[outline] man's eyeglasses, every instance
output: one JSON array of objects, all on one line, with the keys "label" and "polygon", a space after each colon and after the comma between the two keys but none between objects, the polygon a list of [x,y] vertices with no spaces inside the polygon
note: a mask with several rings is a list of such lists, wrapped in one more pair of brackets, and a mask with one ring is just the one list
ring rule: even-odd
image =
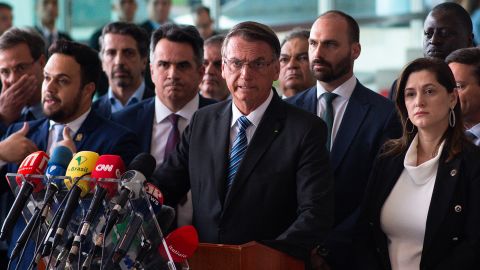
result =
[{"label": "man's eyeglasses", "polygon": [[37,61],[35,60],[32,61],[27,63],[20,63],[10,68],[6,67],[2,68],[0,68],[0,76],[4,77],[8,77],[11,73],[20,74],[24,75],[23,74]]},{"label": "man's eyeglasses", "polygon": [[252,61],[247,61],[236,59],[224,59],[224,64],[228,67],[231,72],[239,72],[244,68],[242,67],[247,66],[251,69],[255,71],[261,72],[265,68],[271,65],[274,61],[274,58],[270,61],[266,61],[261,59],[259,59]]}]

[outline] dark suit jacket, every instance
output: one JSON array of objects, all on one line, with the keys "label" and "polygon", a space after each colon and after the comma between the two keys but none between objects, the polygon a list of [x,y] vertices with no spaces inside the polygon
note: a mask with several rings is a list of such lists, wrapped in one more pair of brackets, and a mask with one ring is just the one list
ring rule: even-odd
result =
[{"label": "dark suit jacket", "polygon": [[[48,56],[48,50],[51,45],[44,35],[42,30],[41,27],[37,26],[35,26],[34,29],[39,33],[41,37],[43,37],[45,42],[46,56]],[[64,32],[58,31],[58,40],[67,40],[71,41],[73,40],[68,33]]]},{"label": "dark suit jacket", "polygon": [[[347,247],[351,245],[351,238],[358,214],[358,207],[361,203],[372,165],[375,157],[381,146],[387,139],[401,137],[401,127],[393,103],[380,95],[363,86],[358,80],[356,86],[351,96],[331,150],[330,156],[334,172],[335,186],[335,228],[326,244],[331,252],[330,256],[333,261],[329,261],[334,266],[336,261],[342,264],[351,262],[346,257],[348,253]],[[305,91],[285,100],[316,115],[317,112],[317,90],[315,86]],[[336,267],[340,269],[349,269],[340,266]]]},{"label": "dark suit jacket", "polygon": [[[446,162],[448,146],[446,144],[440,158],[436,180],[428,213],[420,269],[424,270],[459,269],[465,270],[472,269],[480,269],[480,167],[477,163],[480,159],[480,149],[469,143],[464,146],[461,153],[451,160]],[[380,220],[381,208],[392,190],[404,168],[405,151],[398,155],[378,158],[373,169],[359,221],[358,234],[355,242],[357,246],[359,269],[375,270],[380,269],[391,269],[386,236],[381,229]]]},{"label": "dark suit jacket", "polygon": [[[111,107],[111,103],[108,97],[108,94],[106,94],[102,96],[92,104],[92,109],[96,111],[97,113],[105,118],[110,119],[112,114]],[[155,91],[150,88],[146,86],[145,85],[145,90],[143,95],[142,100],[145,100],[151,97],[155,96]]]},{"label": "dark suit jacket", "polygon": [[[152,133],[154,116],[155,116],[155,97],[153,97],[131,106],[121,111],[112,114],[112,120],[121,125],[122,125],[135,132],[137,136],[137,141],[140,147],[141,152],[150,153]],[[200,96],[199,103],[199,108],[215,103],[216,101],[209,99]]]},{"label": "dark suit jacket", "polygon": [[333,221],[333,179],[325,146],[326,128],[323,121],[284,102],[275,94],[252,138],[239,168],[228,196],[225,193],[230,144],[231,100],[222,102],[203,108],[196,112],[174,153],[170,157],[154,174],[153,181],[164,193],[167,204],[174,205],[191,187],[193,210],[193,223],[197,230],[201,242],[239,244],[255,240],[277,240],[293,248],[286,251],[295,256],[304,258],[315,242],[323,240]]}]

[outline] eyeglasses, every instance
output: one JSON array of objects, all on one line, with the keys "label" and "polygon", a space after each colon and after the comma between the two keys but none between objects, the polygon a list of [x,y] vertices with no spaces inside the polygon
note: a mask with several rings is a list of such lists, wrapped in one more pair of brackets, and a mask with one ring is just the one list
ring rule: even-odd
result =
[{"label": "eyeglasses", "polygon": [[265,68],[271,65],[274,61],[274,58],[270,61],[266,61],[261,59],[259,59],[252,61],[247,61],[236,59],[224,59],[224,64],[228,67],[231,72],[239,72],[244,68],[242,67],[247,66],[251,69],[255,71],[262,72],[264,68]]},{"label": "eyeglasses", "polygon": [[25,74],[25,72],[37,61],[35,60],[32,61],[28,63],[20,63],[10,68],[6,67],[4,68],[0,68],[0,76],[3,77],[7,77],[12,73],[18,74],[21,75]]}]

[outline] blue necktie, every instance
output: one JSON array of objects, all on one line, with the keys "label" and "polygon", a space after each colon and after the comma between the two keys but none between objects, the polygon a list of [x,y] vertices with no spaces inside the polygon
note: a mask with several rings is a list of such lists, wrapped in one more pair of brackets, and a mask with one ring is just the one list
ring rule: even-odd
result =
[{"label": "blue necktie", "polygon": [[246,130],[252,123],[244,116],[242,116],[236,121],[239,126],[239,131],[236,136],[233,143],[232,148],[230,152],[230,157],[228,169],[227,180],[227,194],[230,189],[232,185],[237,171],[240,165],[242,159],[246,151],[248,143],[246,135]]},{"label": "blue necktie", "polygon": [[327,142],[326,146],[328,151],[330,151],[331,147],[332,139],[331,140],[334,118],[334,114],[333,109],[332,102],[338,95],[334,93],[326,92],[321,96],[325,99],[326,104],[326,108],[321,117],[325,122],[327,127],[327,133],[328,131],[327,138]]}]

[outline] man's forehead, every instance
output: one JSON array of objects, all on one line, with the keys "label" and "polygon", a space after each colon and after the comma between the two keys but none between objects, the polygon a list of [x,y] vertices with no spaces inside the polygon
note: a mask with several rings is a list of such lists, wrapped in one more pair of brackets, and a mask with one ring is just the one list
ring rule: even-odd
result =
[{"label": "man's forehead", "polygon": [[80,72],[80,64],[76,61],[74,57],[68,55],[56,53],[50,57],[45,66],[44,69],[45,72],[53,76],[58,75],[66,75],[72,77],[79,77],[80,75],[79,70]]},{"label": "man's forehead", "polygon": [[128,35],[109,33],[105,35],[104,42],[104,47],[123,48],[128,47],[132,48],[137,49],[137,43],[135,39],[132,36]]},{"label": "man's forehead", "polygon": [[444,11],[433,11],[431,12],[430,12],[425,21],[424,26],[426,28],[457,28],[460,24],[461,26],[461,22],[460,18],[458,18],[454,12]]},{"label": "man's forehead", "polygon": [[247,55],[253,59],[262,58],[266,58],[270,57],[273,53],[273,49],[271,47],[267,42],[259,40],[248,40],[243,38],[239,36],[235,36],[230,39],[227,44],[226,49],[226,54],[227,58]]}]

